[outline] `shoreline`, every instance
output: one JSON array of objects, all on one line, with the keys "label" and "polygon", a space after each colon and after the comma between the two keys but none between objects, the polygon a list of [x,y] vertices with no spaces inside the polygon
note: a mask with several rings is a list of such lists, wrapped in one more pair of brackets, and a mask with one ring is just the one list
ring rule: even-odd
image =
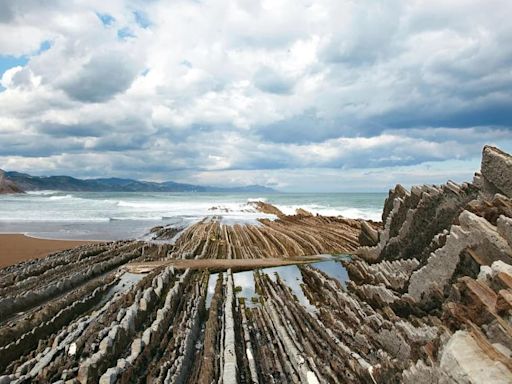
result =
[{"label": "shoreline", "polygon": [[0,236],[0,268],[7,267],[25,261],[41,258],[55,252],[73,248],[86,244],[96,243],[99,241],[71,240],[66,240],[44,239],[29,236],[19,233],[2,233]]}]

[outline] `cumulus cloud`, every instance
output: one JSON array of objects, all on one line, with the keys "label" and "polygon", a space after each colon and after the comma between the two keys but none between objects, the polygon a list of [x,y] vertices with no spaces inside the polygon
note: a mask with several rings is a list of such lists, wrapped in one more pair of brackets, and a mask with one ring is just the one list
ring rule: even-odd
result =
[{"label": "cumulus cloud", "polygon": [[98,102],[107,101],[115,95],[127,90],[137,75],[137,67],[123,56],[119,54],[108,53],[93,57],[85,63],[82,67],[70,72],[60,85],[69,97],[82,102]]},{"label": "cumulus cloud", "polygon": [[372,1],[263,1],[229,0],[176,2],[127,0],[75,2],[61,1],[0,1],[0,147],[0,167],[43,173],[70,173],[80,176],[99,176],[103,174],[215,184],[247,184],[264,183],[288,189],[299,189],[299,179],[312,180],[317,187],[323,183],[331,189],[343,189],[344,184],[331,182],[330,177],[346,180],[343,174],[363,180],[381,179],[381,185],[368,180],[367,185],[387,187],[396,180],[381,175],[392,174],[412,180],[412,171],[425,176],[425,164],[436,164],[439,170],[431,180],[443,181],[453,161],[472,165],[486,142],[512,150],[512,45],[510,41],[512,4],[507,0],[485,1],[391,1],[384,4]]}]

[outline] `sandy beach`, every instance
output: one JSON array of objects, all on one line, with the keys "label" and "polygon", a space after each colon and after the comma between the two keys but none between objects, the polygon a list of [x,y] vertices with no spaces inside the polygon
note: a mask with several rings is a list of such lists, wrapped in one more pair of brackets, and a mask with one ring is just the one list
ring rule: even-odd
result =
[{"label": "sandy beach", "polygon": [[84,244],[91,243],[87,241],[50,240],[33,238],[20,234],[0,234],[0,267],[3,267],[15,264],[22,261],[43,257],[53,252],[71,248]]}]

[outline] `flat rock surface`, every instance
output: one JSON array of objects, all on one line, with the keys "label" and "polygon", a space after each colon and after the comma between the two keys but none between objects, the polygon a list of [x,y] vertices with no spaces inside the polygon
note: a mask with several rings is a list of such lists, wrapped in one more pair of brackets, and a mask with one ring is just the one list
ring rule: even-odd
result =
[{"label": "flat rock surface", "polygon": [[236,271],[253,270],[251,269],[303,264],[328,259],[328,256],[320,255],[300,258],[286,259],[275,258],[255,259],[173,259],[147,262],[129,263],[124,267],[128,272],[135,273],[145,273],[158,268],[171,266],[177,269],[208,269],[214,271],[221,271],[229,269]]}]

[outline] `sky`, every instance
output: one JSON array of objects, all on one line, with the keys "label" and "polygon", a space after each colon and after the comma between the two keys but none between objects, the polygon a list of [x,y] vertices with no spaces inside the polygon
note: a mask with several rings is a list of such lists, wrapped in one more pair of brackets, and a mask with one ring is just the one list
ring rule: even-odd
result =
[{"label": "sky", "polygon": [[148,1],[109,0],[0,0],[0,168],[40,175],[68,174],[77,177],[125,177],[156,181],[170,180],[204,185],[231,186],[258,184],[290,192],[385,191],[399,182],[404,185],[469,181],[479,166],[482,146],[489,143],[512,153],[512,2],[508,0],[328,0]]}]

